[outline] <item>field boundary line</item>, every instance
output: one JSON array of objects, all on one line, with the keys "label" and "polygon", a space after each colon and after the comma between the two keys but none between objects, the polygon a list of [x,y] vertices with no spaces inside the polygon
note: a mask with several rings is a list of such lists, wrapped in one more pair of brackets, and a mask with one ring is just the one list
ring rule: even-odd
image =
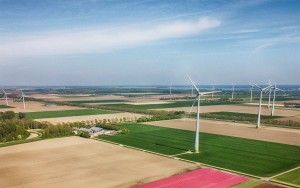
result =
[{"label": "field boundary line", "polygon": [[270,177],[268,178],[272,179],[276,177],[284,174],[290,172],[299,168],[300,168],[300,166],[298,166],[296,167],[291,169],[280,173]]},{"label": "field boundary line", "polygon": [[245,173],[237,171],[224,168],[211,165],[198,162],[186,159],[175,157],[177,156],[163,154],[147,150],[134,147],[117,143],[117,142],[108,141],[103,139],[98,138],[94,138],[92,139],[97,140],[109,143],[116,145],[133,149],[145,152],[162,156],[173,159],[187,162],[196,164],[201,166],[214,168],[217,169],[224,171],[225,171],[242,175],[258,179],[262,179],[265,177],[262,177]]},{"label": "field boundary line", "polygon": [[116,145],[123,147],[124,147],[137,150],[145,152],[154,154],[170,158],[172,158],[171,155],[168,155],[155,152],[143,149],[138,148],[131,146],[126,145],[115,142],[110,141],[98,138],[94,138],[92,139],[97,140],[105,142]]},{"label": "field boundary line", "polygon": [[190,162],[191,163],[195,163],[205,167],[215,168],[216,169],[224,171],[238,174],[254,178],[258,179],[262,179],[265,177],[255,176],[257,175],[248,174],[246,173],[233,170],[220,167],[216,166],[203,163],[190,160],[181,158],[175,158],[182,161]]},{"label": "field boundary line", "polygon": [[300,188],[300,186],[295,184],[290,183],[281,181],[279,180],[270,179],[269,181],[272,182],[284,185],[297,188]]},{"label": "field boundary line", "polygon": [[187,151],[185,152],[172,155],[169,156],[173,157],[181,155],[193,153],[191,151]]}]

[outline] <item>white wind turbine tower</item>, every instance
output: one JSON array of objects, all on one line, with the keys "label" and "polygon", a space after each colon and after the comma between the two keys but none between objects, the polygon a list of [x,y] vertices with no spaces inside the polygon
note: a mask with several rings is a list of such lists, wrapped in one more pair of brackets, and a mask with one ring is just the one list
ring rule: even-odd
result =
[{"label": "white wind turbine tower", "polygon": [[257,128],[261,127],[260,126],[261,114],[261,110],[262,98],[263,92],[267,90],[267,88],[268,90],[270,86],[264,87],[266,88],[261,88],[261,87],[255,84],[255,85],[260,91],[259,107],[258,112],[258,116],[256,129]]},{"label": "white wind turbine tower", "polygon": [[272,89],[273,89],[273,98],[272,105],[271,116],[274,116],[275,106],[276,91],[284,91],[281,89],[277,88],[276,83],[275,81],[274,86]]},{"label": "white wind turbine tower", "polygon": [[189,76],[187,75],[190,81],[197,92],[196,94],[197,104],[197,114],[196,127],[195,144],[195,152],[198,153],[199,153],[199,138],[200,122],[200,102],[201,96],[208,94],[215,93],[219,92],[220,91],[206,92],[200,92],[196,85],[195,84]]},{"label": "white wind turbine tower", "polygon": [[20,90],[22,98],[23,105],[23,109],[26,109],[25,100],[25,96],[21,88]]},{"label": "white wind turbine tower", "polygon": [[235,85],[233,83],[232,86],[232,96],[231,98],[233,101],[234,97]]},{"label": "white wind turbine tower", "polygon": [[[212,87],[212,91],[215,91],[215,87],[213,83]],[[211,95],[212,99],[214,97],[214,93],[212,93]]]},{"label": "white wind turbine tower", "polygon": [[270,109],[271,97],[272,89],[271,85],[272,87],[271,82],[269,79],[268,83],[269,89],[268,93],[269,91],[268,95],[269,93],[268,98],[268,109]]},{"label": "white wind turbine tower", "polygon": [[169,88],[169,94],[171,98],[172,92],[172,81]]},{"label": "white wind turbine tower", "polygon": [[6,103],[7,107],[8,105],[8,99],[7,94],[3,88],[2,91],[3,91]]},{"label": "white wind turbine tower", "polygon": [[253,89],[254,85],[250,84],[248,85],[252,86],[250,88],[250,101],[252,104],[253,98]]}]

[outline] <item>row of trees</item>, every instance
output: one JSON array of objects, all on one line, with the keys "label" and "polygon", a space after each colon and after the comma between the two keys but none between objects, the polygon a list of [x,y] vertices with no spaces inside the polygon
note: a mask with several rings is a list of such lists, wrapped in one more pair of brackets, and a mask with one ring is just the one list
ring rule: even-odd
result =
[{"label": "row of trees", "polygon": [[74,135],[74,133],[73,129],[71,125],[51,125],[44,129],[42,136],[42,138],[50,138],[59,137],[70,136]]}]

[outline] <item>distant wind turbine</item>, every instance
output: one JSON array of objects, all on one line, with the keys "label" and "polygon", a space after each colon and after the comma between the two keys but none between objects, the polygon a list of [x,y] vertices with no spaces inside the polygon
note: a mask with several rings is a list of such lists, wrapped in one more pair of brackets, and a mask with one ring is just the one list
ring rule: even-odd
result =
[{"label": "distant wind turbine", "polygon": [[271,116],[274,116],[275,106],[276,91],[284,91],[281,89],[277,88],[276,83],[275,81],[274,86],[272,89],[273,89],[273,100],[272,105]]},{"label": "distant wind turbine", "polygon": [[272,86],[270,79],[268,82],[269,89],[268,93],[269,91],[268,96],[268,109],[270,109],[271,97],[272,89],[271,85]]},{"label": "distant wind turbine", "polygon": [[195,90],[197,91],[196,95],[197,103],[198,101],[197,106],[197,114],[196,127],[195,144],[195,152],[198,153],[199,153],[199,138],[200,122],[200,102],[201,96],[213,93],[217,93],[220,91],[204,92],[200,92],[199,90],[191,78],[187,75],[187,76]]},{"label": "distant wind turbine", "polygon": [[254,85],[252,84],[248,84],[251,86],[250,89],[250,101],[252,104],[253,98],[253,89]]},{"label": "distant wind turbine", "polygon": [[3,88],[2,91],[3,91],[6,102],[7,107],[8,105],[8,99],[7,94]]},{"label": "distant wind turbine", "polygon": [[262,98],[263,92],[269,89],[269,87],[270,87],[272,86],[268,86],[264,88],[263,88],[255,84],[255,85],[260,91],[259,107],[258,111],[258,115],[257,124],[256,128],[259,128],[260,127],[261,115],[261,110]]},{"label": "distant wind turbine", "polygon": [[23,109],[26,109],[25,100],[25,96],[22,89],[19,89],[20,93],[21,91],[21,96],[23,104]]},{"label": "distant wind turbine", "polygon": [[172,81],[169,88],[169,94],[171,98],[172,92]]},{"label": "distant wind turbine", "polygon": [[233,83],[232,86],[232,96],[231,98],[233,101],[234,97],[235,85]]}]

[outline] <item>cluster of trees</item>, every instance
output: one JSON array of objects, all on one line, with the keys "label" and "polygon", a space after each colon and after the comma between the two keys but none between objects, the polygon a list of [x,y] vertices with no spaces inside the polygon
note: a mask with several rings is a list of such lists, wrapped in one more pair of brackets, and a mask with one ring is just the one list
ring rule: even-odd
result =
[{"label": "cluster of trees", "polygon": [[169,112],[161,111],[157,111],[157,113],[151,116],[144,116],[137,119],[137,122],[142,122],[157,121],[164,120],[177,119],[181,118],[186,114],[182,111]]},{"label": "cluster of trees", "polygon": [[17,114],[12,111],[7,111],[3,112],[0,112],[0,142],[7,142],[15,140],[19,140],[27,138],[30,134],[26,129],[27,129],[26,124],[22,121],[25,117],[25,114],[23,113],[17,113]]},{"label": "cluster of trees", "polygon": [[4,112],[0,112],[0,121],[5,120],[13,119],[15,118],[24,119],[26,116],[26,114],[21,112],[17,113],[16,113],[12,111],[6,111]]},{"label": "cluster of trees", "polygon": [[77,136],[79,136],[85,138],[90,138],[91,136],[88,132],[84,131],[78,131]]},{"label": "cluster of trees", "polygon": [[25,125],[23,124],[22,120],[7,119],[5,120],[0,121],[0,142],[7,142],[11,141],[24,139],[28,137],[30,134],[26,129]]}]

